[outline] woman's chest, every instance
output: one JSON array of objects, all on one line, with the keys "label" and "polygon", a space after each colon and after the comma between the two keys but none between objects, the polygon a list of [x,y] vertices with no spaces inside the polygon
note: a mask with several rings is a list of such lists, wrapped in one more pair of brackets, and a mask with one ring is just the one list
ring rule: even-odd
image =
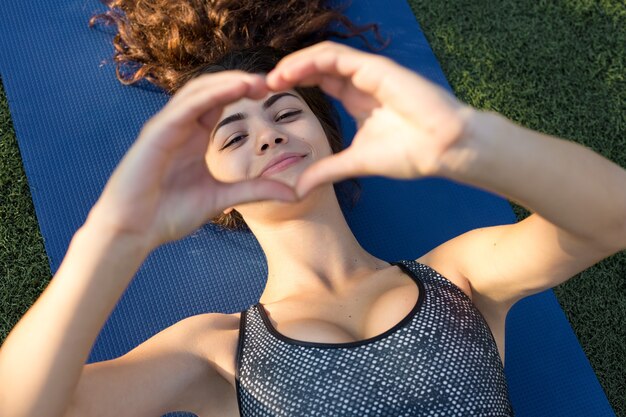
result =
[{"label": "woman's chest", "polygon": [[[393,329],[408,316],[415,307],[420,296],[420,288],[413,281],[400,271],[398,276],[387,281],[393,284],[374,289],[369,293],[362,293],[351,303],[328,303],[318,302],[285,304],[271,308],[265,308],[268,330],[273,330],[278,335],[294,341],[299,341],[328,344],[339,344],[372,339]],[[231,385],[234,394],[235,386],[236,356],[239,339],[239,328],[232,327],[228,330],[223,331],[215,357],[221,376]],[[490,320],[486,318],[499,350],[501,361],[504,356],[504,320]],[[436,270],[452,282],[471,298],[469,287],[463,278],[450,271]],[[240,321],[240,312],[229,316]]]}]

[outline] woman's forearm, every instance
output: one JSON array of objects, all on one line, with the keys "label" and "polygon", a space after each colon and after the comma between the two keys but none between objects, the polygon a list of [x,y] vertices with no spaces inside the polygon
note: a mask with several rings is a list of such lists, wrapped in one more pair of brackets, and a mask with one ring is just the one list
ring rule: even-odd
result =
[{"label": "woman's forearm", "polygon": [[13,329],[0,350],[0,408],[3,416],[62,416],[70,403],[84,365],[97,335],[127,286],[149,252],[134,240],[111,235],[96,227],[85,225],[74,235],[62,264],[44,292]]},{"label": "woman's forearm", "polygon": [[574,235],[590,239],[615,250],[626,249],[626,171],[618,165],[581,145],[524,128],[493,112],[476,112],[470,121],[464,138],[444,155],[439,175],[476,186],[501,195],[531,210],[557,226]]}]

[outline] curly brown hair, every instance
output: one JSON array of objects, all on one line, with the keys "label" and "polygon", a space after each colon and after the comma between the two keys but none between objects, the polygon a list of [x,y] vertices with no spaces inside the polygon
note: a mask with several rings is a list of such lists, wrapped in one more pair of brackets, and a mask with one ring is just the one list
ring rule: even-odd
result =
[{"label": "curly brown hair", "polygon": [[[334,36],[341,38],[360,37],[370,49],[375,49],[365,35],[372,31],[377,42],[383,46],[388,42],[381,37],[377,24],[355,25],[341,12],[348,5],[330,6],[327,0],[275,0],[270,3],[256,0],[111,0],[105,2],[111,9],[90,18],[90,28],[98,23],[117,25],[117,33],[113,39],[117,78],[124,84],[131,84],[144,79],[162,88],[170,93],[174,93],[181,73],[190,71],[196,67],[216,62],[232,50],[262,46],[269,46],[289,53]],[[342,26],[348,31],[339,31]]]},{"label": "curly brown hair", "polygon": [[[347,5],[330,7],[325,0],[287,0],[273,1],[270,7],[263,7],[263,2],[256,0],[112,0],[107,3],[111,10],[91,17],[90,28],[100,22],[106,25],[114,24],[117,30],[113,42],[115,50],[114,57],[117,78],[124,84],[129,85],[145,80],[173,95],[188,81],[202,74],[228,70],[240,70],[259,73],[268,73],[282,57],[293,51],[332,37],[347,38],[355,36],[361,38],[369,49],[385,48],[389,40],[382,40],[377,24],[355,25],[340,11]],[[318,87],[299,88],[295,90],[302,96],[322,125],[333,153],[343,150],[338,114],[325,95]],[[360,183],[354,179],[333,185],[343,209],[347,201],[352,207],[360,194]],[[210,221],[227,229],[249,229],[239,211],[233,210],[228,214],[220,214]],[[366,36],[368,32],[372,32],[380,48],[374,48]],[[347,32],[337,30],[343,26]]]}]

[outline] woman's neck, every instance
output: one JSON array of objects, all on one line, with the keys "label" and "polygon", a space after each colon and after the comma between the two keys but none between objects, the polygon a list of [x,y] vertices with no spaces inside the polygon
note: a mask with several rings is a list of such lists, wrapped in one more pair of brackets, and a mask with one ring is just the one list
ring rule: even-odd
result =
[{"label": "woman's neck", "polygon": [[327,196],[311,197],[315,204],[315,209],[307,208],[306,213],[288,220],[263,224],[247,221],[267,257],[268,269],[268,280],[260,301],[263,305],[296,296],[300,297],[329,295],[338,296],[348,292],[363,277],[390,265],[374,256],[363,249],[350,229],[333,192],[331,199]]}]

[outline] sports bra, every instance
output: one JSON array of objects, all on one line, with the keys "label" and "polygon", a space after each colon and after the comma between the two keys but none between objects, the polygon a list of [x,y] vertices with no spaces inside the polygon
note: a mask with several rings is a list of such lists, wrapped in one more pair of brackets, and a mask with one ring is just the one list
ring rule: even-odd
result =
[{"label": "sports bra", "polygon": [[401,321],[384,333],[364,340],[345,343],[320,343],[295,340],[281,334],[274,328],[261,304],[253,305],[241,314],[235,373],[237,398],[241,417],[346,416],[513,416],[504,369],[495,340],[484,318],[468,296],[457,286],[428,266],[411,260],[393,262],[415,281],[419,289],[419,297],[411,312]]}]

